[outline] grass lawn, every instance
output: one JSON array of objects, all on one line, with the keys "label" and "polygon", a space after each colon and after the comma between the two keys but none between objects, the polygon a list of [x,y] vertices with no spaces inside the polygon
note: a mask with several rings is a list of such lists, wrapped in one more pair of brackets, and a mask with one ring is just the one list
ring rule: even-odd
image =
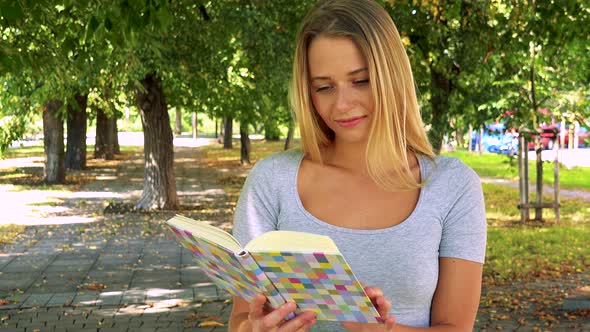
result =
[{"label": "grass lawn", "polygon": [[11,224],[4,225],[0,224],[0,245],[11,243],[12,243],[14,239],[16,239],[19,234],[23,233],[26,227],[21,225],[17,225]]},{"label": "grass lawn", "polygon": [[[467,151],[457,151],[455,152],[444,153],[444,155],[455,157],[460,159],[475,170],[481,176],[502,178],[518,180],[518,159],[505,155],[486,153],[480,155],[476,153],[469,154]],[[590,190],[590,168],[586,167],[574,167],[570,169],[560,166],[559,177],[560,183],[560,187],[566,188]],[[553,181],[554,167],[553,162],[543,162],[543,179],[545,184],[552,185]],[[530,183],[536,182],[536,162],[529,160],[529,171]]]},{"label": "grass lawn", "polygon": [[[93,159],[94,151],[94,145],[87,145],[87,170],[79,171],[66,171],[66,183],[62,184],[47,184],[43,183],[43,169],[44,165],[42,160],[25,166],[14,166],[0,169],[0,185],[11,185],[10,191],[42,190],[43,191],[69,191],[76,190],[81,185],[90,181],[94,180],[94,176],[90,174],[90,169],[103,167],[115,163],[119,160],[127,158],[130,154],[141,151],[142,147],[134,146],[120,146],[121,154],[116,156],[114,161],[108,161],[100,159]],[[42,158],[44,154],[43,146],[38,145],[11,149],[8,150],[4,159],[26,158],[37,157]]]}]

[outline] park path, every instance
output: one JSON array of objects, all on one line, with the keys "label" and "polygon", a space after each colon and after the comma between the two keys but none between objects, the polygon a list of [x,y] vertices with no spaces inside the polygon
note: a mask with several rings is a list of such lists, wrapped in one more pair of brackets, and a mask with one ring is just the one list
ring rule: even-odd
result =
[{"label": "park path", "polygon": [[[61,200],[60,209],[46,211],[37,226],[28,227],[25,234],[11,244],[0,246],[0,298],[10,303],[0,306],[0,331],[183,331],[224,331],[227,318],[229,311],[228,295],[215,287],[201,271],[197,269],[192,255],[178,246],[163,227],[162,222],[177,212],[227,228],[231,221],[223,185],[219,180],[228,175],[203,164],[201,151],[195,148],[176,148],[176,171],[178,192],[182,205],[190,210],[156,213],[128,213],[127,208],[137,201],[141,192],[143,180],[143,161],[140,152],[117,166],[82,171],[87,175],[97,178],[72,194],[54,192]],[[50,196],[32,196],[34,206],[41,207]],[[32,217],[24,222],[32,225]]]},{"label": "park path", "polygon": [[[175,157],[177,187],[182,206],[179,211],[151,213],[131,213],[127,210],[141,195],[143,176],[143,160],[140,152],[121,162],[83,171],[80,175],[91,176],[95,179],[73,193],[54,192],[43,196],[29,196],[29,203],[38,208],[49,205],[42,215],[26,221],[40,220],[36,226],[28,227],[25,233],[11,244],[0,246],[0,298],[10,302],[0,306],[0,328],[1,332],[65,331],[226,331],[230,307],[228,295],[213,285],[195,265],[192,255],[180,247],[167,235],[161,223],[176,212],[226,228],[230,229],[235,193],[226,192],[224,183],[241,179],[247,169],[208,167],[199,148],[177,147]],[[483,286],[484,299],[476,323],[475,331],[590,331],[590,319],[561,312],[559,299],[579,285],[590,283],[589,273],[580,273],[557,280],[532,283],[517,283],[505,286]],[[4,199],[17,196],[24,200],[27,195],[18,196],[4,188]]]},{"label": "park path", "polygon": [[[575,198],[584,200],[590,202],[590,191],[573,189],[569,189],[559,188],[560,198]],[[501,178],[485,177],[480,177],[482,183],[496,184],[518,189],[519,185],[518,180],[513,180]],[[554,190],[553,186],[548,184],[543,184],[543,191],[544,195],[549,195],[553,198]],[[534,196],[534,194],[536,191],[536,183],[529,183],[529,193]]]}]

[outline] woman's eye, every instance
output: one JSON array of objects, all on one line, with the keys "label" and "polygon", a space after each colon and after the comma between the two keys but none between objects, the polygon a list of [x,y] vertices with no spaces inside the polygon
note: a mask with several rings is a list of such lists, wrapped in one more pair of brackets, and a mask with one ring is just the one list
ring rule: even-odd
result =
[{"label": "woman's eye", "polygon": [[325,92],[330,90],[331,88],[331,86],[321,86],[316,88],[315,87],[315,92]]},{"label": "woman's eye", "polygon": [[369,83],[369,79],[363,79],[361,80],[355,80],[353,83],[356,85],[365,85]]}]

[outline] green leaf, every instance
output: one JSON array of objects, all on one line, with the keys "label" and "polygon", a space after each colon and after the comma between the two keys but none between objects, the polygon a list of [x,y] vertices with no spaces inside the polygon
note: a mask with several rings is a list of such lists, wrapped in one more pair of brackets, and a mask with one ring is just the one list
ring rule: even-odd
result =
[{"label": "green leaf", "polygon": [[2,2],[1,4],[0,11],[0,16],[2,16],[6,19],[10,21],[18,21],[23,20],[25,16],[23,10],[20,5],[19,1],[10,1],[6,2]]},{"label": "green leaf", "polygon": [[105,19],[104,26],[107,31],[111,31],[113,27],[113,24],[109,17],[106,17]]},{"label": "green leaf", "polygon": [[94,33],[94,31],[98,28],[99,24],[99,23],[95,16],[92,16],[88,24],[88,28],[90,33]]}]

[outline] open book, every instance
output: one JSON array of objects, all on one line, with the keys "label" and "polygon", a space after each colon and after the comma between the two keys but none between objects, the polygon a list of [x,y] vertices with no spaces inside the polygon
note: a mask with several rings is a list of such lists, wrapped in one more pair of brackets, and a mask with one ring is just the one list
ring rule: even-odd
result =
[{"label": "open book", "polygon": [[213,282],[233,295],[240,297],[250,302],[256,294],[263,293],[268,297],[270,307],[275,308],[287,302],[295,302],[298,308],[296,312],[311,311],[315,313],[318,320],[349,321],[375,323],[380,321],[380,316],[333,241],[329,237],[308,233],[285,231],[274,231],[266,233],[250,242],[244,247],[230,234],[216,227],[198,222],[192,219],[177,215],[166,222],[177,240],[197,257],[200,266]]}]

